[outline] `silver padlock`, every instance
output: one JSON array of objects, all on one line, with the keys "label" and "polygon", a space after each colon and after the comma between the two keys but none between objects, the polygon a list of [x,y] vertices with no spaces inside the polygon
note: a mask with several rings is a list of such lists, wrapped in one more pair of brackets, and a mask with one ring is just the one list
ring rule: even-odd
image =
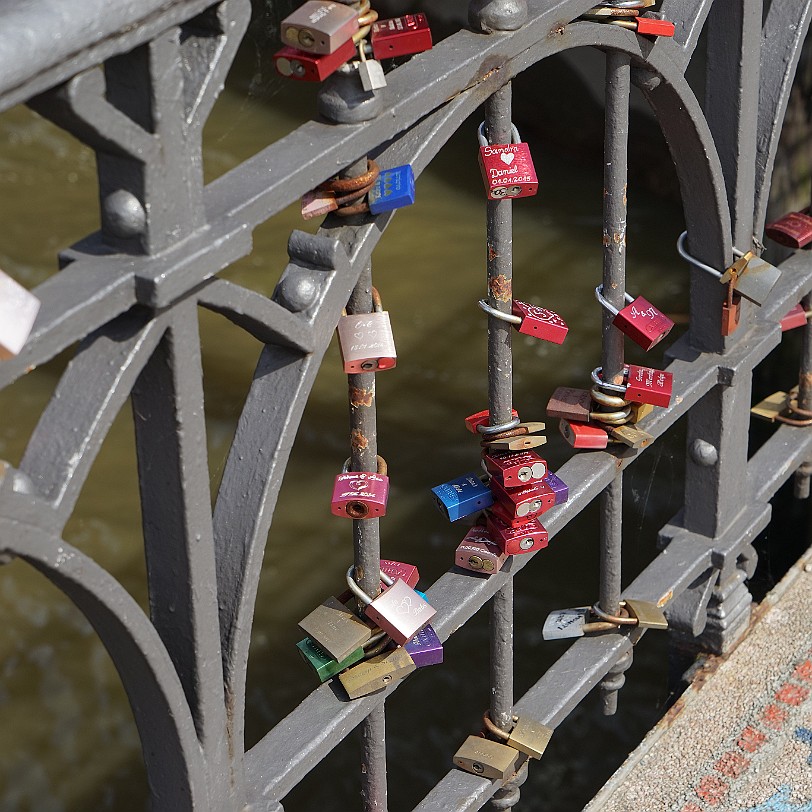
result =
[{"label": "silver padlock", "polygon": [[281,38],[286,45],[306,52],[325,55],[333,53],[359,30],[359,18],[356,10],[340,3],[321,0],[309,0],[281,22]]},{"label": "silver padlock", "polygon": [[387,83],[381,63],[374,59],[368,59],[365,54],[363,44],[360,47],[361,60],[358,63],[358,73],[364,90],[368,92],[381,89],[386,87]]},{"label": "silver padlock", "polygon": [[396,351],[388,312],[383,310],[378,292],[374,287],[372,293],[374,312],[365,314],[343,315],[339,320],[337,327],[340,349],[343,361],[344,371],[349,374],[379,371],[393,368],[396,364]]}]

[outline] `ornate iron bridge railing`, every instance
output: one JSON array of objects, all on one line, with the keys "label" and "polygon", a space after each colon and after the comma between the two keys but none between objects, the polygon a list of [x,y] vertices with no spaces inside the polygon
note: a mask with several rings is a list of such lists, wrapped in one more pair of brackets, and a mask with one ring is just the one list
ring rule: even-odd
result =
[{"label": "ornate iron bridge railing", "polygon": [[[0,109],[25,102],[96,150],[102,228],[61,255],[63,270],[35,289],[43,304],[33,332],[20,356],[0,363],[0,387],[6,387],[73,344],[80,342],[16,469],[8,466],[0,490],[0,555],[24,559],[62,590],[92,622],[120,673],[141,737],[154,810],[278,810],[289,791],[356,726],[363,725],[365,809],[386,809],[383,705],[398,686],[349,702],[323,684],[246,753],[243,737],[248,650],[263,551],[296,428],[342,308],[370,312],[371,258],[393,215],[365,216],[348,225],[329,217],[316,235],[293,232],[288,247],[290,260],[271,299],[216,276],[251,250],[251,231],[324,180],[373,156],[385,166],[410,164],[418,176],[460,124],[483,102],[491,135],[509,141],[511,78],[548,56],[588,45],[607,53],[606,187],[604,289],[622,303],[624,280],[626,146],[630,82],[641,88],[666,137],[681,186],[691,253],[717,269],[732,263],[732,246],[760,245],[780,129],[812,8],[809,0],[773,0],[765,14],[760,1],[663,0],[660,10],[677,25],[674,39],[648,39],[628,30],[577,19],[594,0],[494,0],[472,3],[472,20],[482,31],[462,30],[389,73],[385,108],[377,114],[378,99],[348,97],[339,86],[320,98],[320,112],[346,122],[340,126],[313,120],[204,186],[200,135],[251,16],[248,0],[190,0],[68,4],[32,0],[0,8]],[[781,278],[763,308],[743,307],[742,324],[729,338],[720,337],[721,288],[709,274],[691,267],[690,332],[669,349],[676,401],[650,417],[645,428],[657,439],[688,414],[684,510],[660,533],[666,547],[621,594],[664,605],[674,634],[723,652],[741,635],[749,620],[750,598],[744,582],[756,566],[752,540],[770,521],[770,499],[782,483],[812,458],[812,434],[785,424],[749,459],[747,443],[752,371],[780,341],[779,319],[812,290],[812,261],[800,251],[783,263]],[[581,638],[515,703],[512,690],[512,583],[535,556],[526,554],[489,579],[473,579],[451,569],[428,590],[438,635],[445,640],[487,602],[492,609],[492,718],[503,727],[514,712],[555,727],[599,684],[609,712],[641,630]],[[61,536],[114,417],[133,398],[150,605],[149,617],[110,574]],[[264,344],[212,510],[209,490],[197,318],[200,307],[221,313]],[[619,601],[621,475],[640,451],[574,455],[558,473],[570,486],[570,499],[544,516],[551,537],[602,494],[602,606]],[[495,796],[501,810],[516,805],[526,766],[504,784],[452,769],[417,807],[420,811],[478,809]],[[358,523],[355,531],[356,561],[366,590],[378,588],[377,522]],[[707,29],[708,81],[703,107],[683,75],[703,29]],[[376,451],[374,407],[361,412],[355,426],[369,442],[353,450],[354,467],[373,471]],[[496,248],[510,244],[510,201],[490,205],[489,239]],[[491,361],[509,363],[508,328],[492,320]],[[510,387],[493,379],[489,397],[493,418],[510,413]],[[604,370],[623,363],[610,328],[605,330]],[[495,249],[488,272],[510,278],[510,252]],[[365,373],[355,383],[374,387]]]}]

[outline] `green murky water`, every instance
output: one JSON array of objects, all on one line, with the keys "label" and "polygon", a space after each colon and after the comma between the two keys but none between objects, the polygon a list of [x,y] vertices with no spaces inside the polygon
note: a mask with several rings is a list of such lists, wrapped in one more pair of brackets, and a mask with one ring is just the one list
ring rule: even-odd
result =
[{"label": "green murky water", "polygon": [[[462,417],[487,405],[485,318],[475,304],[484,291],[484,200],[476,162],[476,119],[465,123],[417,184],[417,205],[400,212],[374,255],[375,279],[391,317],[398,348],[398,366],[378,377],[379,441],[393,480],[389,512],[382,524],[383,555],[419,564],[424,589],[448,568],[465,529],[446,523],[429,500],[429,487],[477,467],[478,448],[463,428]],[[123,691],[106,653],[78,611],[43,578],[16,561],[0,572],[0,811],[66,812],[146,809],[147,797],[138,739]],[[254,626],[248,690],[248,745],[286,714],[316,685],[296,652],[297,621],[339,585],[352,554],[351,525],[328,512],[332,480],[348,452],[346,386],[336,346],[331,347],[307,405],[268,542]],[[539,196],[517,202],[515,209],[515,294],[561,312],[571,329],[563,347],[515,337],[515,403],[525,419],[543,419],[543,406],[556,385],[586,386],[590,369],[599,363],[599,311],[591,292],[601,275],[601,156],[575,162],[550,153],[528,133],[542,183]],[[27,109],[17,108],[0,117],[0,266],[31,287],[55,271],[55,253],[98,227],[93,155]],[[446,645],[446,663],[411,678],[388,705],[391,809],[409,810],[449,768],[451,756],[488,704],[487,613],[482,612]],[[603,719],[588,701],[560,729],[543,762],[532,767],[522,810],[578,809],[642,734],[667,700],[664,637],[648,636],[638,652],[616,719]],[[145,583],[131,418],[126,408],[111,430],[66,532],[66,538],[104,566],[145,606]],[[598,537],[595,510],[589,510],[559,535],[516,582],[516,696],[522,694],[563,650],[562,645],[541,642],[541,621],[552,608],[586,603],[596,597]],[[314,107],[310,91],[286,86],[261,68],[250,42],[205,131],[206,176],[214,178],[306,119]],[[216,489],[260,346],[213,313],[201,313],[211,484]],[[630,190],[628,286],[675,312],[685,312],[687,276],[671,250],[680,228],[680,210],[645,192]],[[681,496],[681,440],[677,437],[654,447],[626,477],[626,580],[655,555],[656,529],[677,510]],[[0,394],[0,456],[16,464],[69,356],[69,351]],[[285,801],[288,811],[357,809],[358,747],[351,736]],[[229,278],[270,293],[284,266],[289,231],[305,227],[293,205],[254,233],[254,253],[226,273]],[[551,424],[546,454],[554,470],[568,458],[570,451]],[[651,366],[661,363],[656,351],[644,357]]]}]

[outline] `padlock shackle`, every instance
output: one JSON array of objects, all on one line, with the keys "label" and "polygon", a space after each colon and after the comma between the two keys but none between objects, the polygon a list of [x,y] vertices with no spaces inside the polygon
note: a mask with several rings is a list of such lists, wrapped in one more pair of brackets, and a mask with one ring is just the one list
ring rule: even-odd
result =
[{"label": "padlock shackle", "polygon": [[610,391],[617,392],[624,395],[627,389],[627,384],[617,384],[606,382],[602,379],[602,367],[599,366],[592,370],[591,375],[591,379],[596,386],[606,389]]},{"label": "padlock shackle", "polygon": [[[597,300],[601,305],[603,307],[614,316],[618,316],[619,310],[608,302],[603,295],[603,286],[602,284],[595,287],[595,296]],[[626,303],[632,303],[635,299],[632,295],[625,291],[624,296]]]},{"label": "padlock shackle", "polygon": [[478,306],[489,315],[512,324],[518,325],[522,325],[522,318],[513,314],[510,314],[499,311],[489,305],[485,299],[480,299],[478,302]]},{"label": "padlock shackle", "polygon": [[[373,599],[363,591],[354,579],[355,565],[351,565],[348,569],[346,575],[346,581],[349,588],[358,599],[367,606],[372,604]],[[395,582],[391,577],[384,572],[380,570],[380,580],[388,586],[392,586]]]},{"label": "padlock shackle", "polygon": [[[477,133],[479,143],[481,147],[492,146],[486,137],[485,132],[485,122],[483,121],[479,126]],[[518,129],[515,125],[511,124],[511,143],[517,144],[522,142]]]},{"label": "padlock shackle", "polygon": [[[377,473],[382,476],[387,476],[388,472],[388,467],[385,460],[382,456],[378,455],[376,456],[377,466]],[[348,457],[342,465],[342,474],[353,473],[371,473],[366,471],[356,472],[350,472],[351,457]]]}]

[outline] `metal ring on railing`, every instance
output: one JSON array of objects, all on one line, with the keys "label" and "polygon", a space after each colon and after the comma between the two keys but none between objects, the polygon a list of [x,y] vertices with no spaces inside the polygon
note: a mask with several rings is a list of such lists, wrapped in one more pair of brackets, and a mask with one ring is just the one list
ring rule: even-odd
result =
[{"label": "metal ring on railing", "polygon": [[596,602],[591,608],[591,612],[602,620],[619,626],[626,625],[631,626],[639,624],[637,618],[627,616],[613,615],[603,611]]},{"label": "metal ring on railing", "polygon": [[478,433],[482,434],[489,437],[492,435],[511,430],[520,424],[520,417],[516,417],[507,422],[496,426],[478,425],[477,428]]},{"label": "metal ring on railing", "polygon": [[[480,146],[484,147],[491,145],[485,135],[485,122],[483,121],[479,126],[477,133]],[[511,135],[512,139],[511,143],[521,143],[521,138],[518,130],[515,125],[511,124]]]},{"label": "metal ring on railing", "polygon": [[[595,296],[598,302],[609,312],[614,316],[618,316],[619,310],[608,302],[603,295],[603,286],[602,284],[595,287]],[[634,297],[626,292],[624,296],[626,302],[630,303],[634,301]]]},{"label": "metal ring on railing", "polygon": [[501,312],[489,305],[485,299],[480,299],[478,302],[478,306],[489,315],[507,322],[520,325],[522,321],[521,317],[511,314]]}]

